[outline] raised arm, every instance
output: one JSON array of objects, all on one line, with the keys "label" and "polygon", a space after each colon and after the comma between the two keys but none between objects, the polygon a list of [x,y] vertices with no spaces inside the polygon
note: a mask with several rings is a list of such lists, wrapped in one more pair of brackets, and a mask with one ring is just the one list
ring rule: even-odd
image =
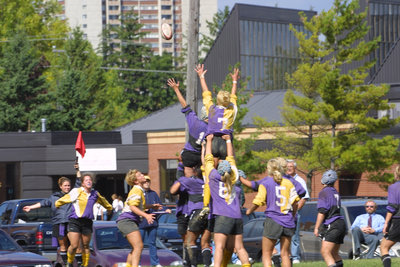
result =
[{"label": "raised arm", "polygon": [[23,207],[23,211],[28,212],[33,209],[36,209],[41,207],[41,205],[39,201],[38,203],[36,203],[32,205],[25,206]]},{"label": "raised arm", "polygon": [[210,91],[209,90],[206,83],[205,79],[205,75],[207,71],[208,70],[204,70],[204,64],[198,64],[195,69],[199,77],[202,89],[203,92],[208,91]]},{"label": "raised arm", "polygon": [[185,99],[182,95],[179,89],[179,82],[174,82],[176,81],[172,78],[171,78],[167,80],[167,84],[175,91],[175,93],[177,96],[180,103],[183,108],[187,106],[187,103]]},{"label": "raised arm", "polygon": [[232,78],[232,86],[231,93],[232,95],[236,95],[237,88],[237,84],[239,77],[239,70],[238,68],[234,68],[233,73],[230,74]]},{"label": "raised arm", "polygon": [[227,149],[227,156],[234,156],[233,152],[233,148],[230,135],[222,135],[224,136],[220,137],[226,141]]}]

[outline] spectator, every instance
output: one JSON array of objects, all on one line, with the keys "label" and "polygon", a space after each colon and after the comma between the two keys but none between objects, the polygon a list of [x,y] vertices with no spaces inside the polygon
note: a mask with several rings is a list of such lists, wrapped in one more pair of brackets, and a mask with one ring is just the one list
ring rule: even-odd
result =
[{"label": "spectator", "polygon": [[114,193],[111,197],[113,201],[112,203],[113,209],[113,215],[112,220],[116,220],[116,219],[122,211],[124,203],[123,202],[121,198],[121,197]]}]

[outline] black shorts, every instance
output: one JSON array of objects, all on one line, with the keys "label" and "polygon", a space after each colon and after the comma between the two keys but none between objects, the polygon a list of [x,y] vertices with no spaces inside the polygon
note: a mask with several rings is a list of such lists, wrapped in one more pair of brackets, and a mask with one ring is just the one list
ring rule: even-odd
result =
[{"label": "black shorts", "polygon": [[320,234],[320,238],[321,237],[323,241],[331,242],[337,244],[343,244],[343,241],[347,231],[346,228],[345,221],[342,219],[338,219],[328,225],[322,225],[319,230]]},{"label": "black shorts", "polygon": [[220,136],[215,136],[215,134],[212,140],[212,152],[213,156],[220,159],[221,160],[225,160],[225,159],[227,155],[227,150],[226,141]]},{"label": "black shorts", "polygon": [[392,219],[388,228],[389,229],[387,234],[385,236],[386,239],[395,242],[400,242],[400,219],[396,218],[397,219]]},{"label": "black shorts", "polygon": [[190,217],[189,216],[184,214],[179,214],[177,218],[177,225],[178,225],[177,229],[178,233],[182,236],[185,235],[187,230]]},{"label": "black shorts", "polygon": [[184,149],[181,153],[182,162],[185,167],[193,167],[200,166],[201,164],[201,153],[199,152],[191,151]]},{"label": "black shorts", "polygon": [[58,239],[62,239],[62,238],[67,236],[68,230],[68,223],[62,223],[60,224],[54,224],[52,228],[52,236],[57,238]]},{"label": "black shorts", "polygon": [[84,235],[91,235],[92,233],[92,228],[93,222],[91,219],[83,218],[79,218],[77,219],[71,218],[68,224],[68,232],[75,232],[80,233]]},{"label": "black shorts", "polygon": [[208,219],[207,230],[211,232],[214,232],[215,221],[215,217],[211,217],[213,218]]},{"label": "black shorts", "polygon": [[228,235],[236,235],[243,234],[243,221],[240,217],[240,219],[227,217],[228,216],[217,215],[215,218],[214,233],[220,233]]},{"label": "black shorts", "polygon": [[205,216],[201,219],[200,220],[199,213],[203,210],[201,209],[196,209],[198,210],[194,210],[190,216],[190,220],[189,221],[187,230],[196,233],[202,233],[206,228],[207,230],[208,222],[207,216]]},{"label": "black shorts", "polygon": [[277,240],[281,238],[283,236],[287,237],[291,237],[293,236],[295,232],[295,228],[288,228],[281,225],[273,220],[272,218],[266,217],[264,224],[263,236],[269,239],[273,240]]}]

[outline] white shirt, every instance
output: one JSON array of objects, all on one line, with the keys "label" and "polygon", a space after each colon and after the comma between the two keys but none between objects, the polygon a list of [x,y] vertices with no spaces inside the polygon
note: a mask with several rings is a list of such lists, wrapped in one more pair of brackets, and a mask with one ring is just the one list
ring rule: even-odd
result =
[{"label": "white shirt", "polygon": [[116,212],[122,211],[123,207],[123,203],[122,201],[118,199],[114,199],[112,205],[115,213]]},{"label": "white shirt", "polygon": [[100,203],[95,203],[94,207],[93,205],[93,210],[94,220],[97,220],[97,216],[100,216],[106,214],[107,210],[107,209],[103,207]]},{"label": "white shirt", "polygon": [[293,178],[301,184],[304,189],[305,189],[306,193],[302,199],[308,199],[310,198],[306,183],[303,178],[302,178],[296,173],[294,177]]}]

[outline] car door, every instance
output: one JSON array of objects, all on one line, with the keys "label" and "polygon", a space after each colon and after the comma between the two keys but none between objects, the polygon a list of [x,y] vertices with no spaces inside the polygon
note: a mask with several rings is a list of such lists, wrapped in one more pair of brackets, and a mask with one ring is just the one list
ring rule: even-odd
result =
[{"label": "car door", "polygon": [[318,260],[322,259],[320,252],[321,242],[320,238],[316,237],[314,234],[314,229],[315,223],[317,216],[317,203],[306,203],[303,207],[299,212],[300,218],[300,236],[301,254],[303,260]]}]

